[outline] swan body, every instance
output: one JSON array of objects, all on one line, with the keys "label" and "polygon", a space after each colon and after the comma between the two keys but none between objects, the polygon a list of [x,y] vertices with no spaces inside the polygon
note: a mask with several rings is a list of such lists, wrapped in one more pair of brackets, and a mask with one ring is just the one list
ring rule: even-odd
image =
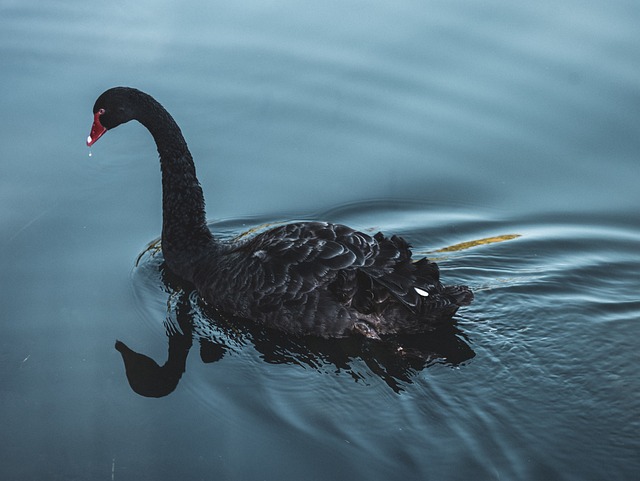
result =
[{"label": "swan body", "polygon": [[194,285],[205,302],[221,311],[296,335],[316,335],[324,337],[342,337],[357,333],[375,339],[387,334],[423,332],[451,322],[458,308],[472,302],[473,294],[467,286],[445,286],[440,282],[438,265],[425,258],[413,261],[408,244],[398,236],[386,237],[381,233],[371,236],[343,225],[320,222],[300,222],[283,225],[251,237],[232,242],[219,241],[207,227],[203,192],[197,179],[194,163],[181,131],[169,113],[151,96],[133,88],[115,87],[102,93],[94,105],[94,121],[87,144],[92,145],[108,130],[133,119],[143,124],[153,136],[159,153],[162,173],[163,207],[162,248],[166,264],[172,272]]}]

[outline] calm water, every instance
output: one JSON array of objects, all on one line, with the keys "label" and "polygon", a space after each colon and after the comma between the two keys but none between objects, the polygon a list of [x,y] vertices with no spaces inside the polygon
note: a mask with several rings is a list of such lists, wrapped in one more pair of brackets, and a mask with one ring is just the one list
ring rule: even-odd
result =
[{"label": "calm water", "polygon": [[[637,374],[640,327],[640,188],[640,28],[640,3],[631,1],[544,1],[525,6],[508,2],[244,2],[45,2],[0,0],[0,273],[2,335],[0,339],[0,478],[16,480],[331,480],[335,479],[510,480],[633,480],[640,470],[640,378]],[[294,340],[209,318],[162,274],[162,254],[145,249],[160,233],[160,176],[153,140],[140,125],[129,124],[109,133],[89,151],[85,146],[94,98],[111,85],[132,85],[152,93],[175,115],[194,153],[213,228],[230,237],[263,223],[317,218],[405,236],[418,252],[439,260],[445,281],[467,283],[476,291],[476,302],[459,312],[457,328],[432,338],[396,341],[417,356],[398,359],[391,346]],[[193,340],[183,377],[171,395],[157,399],[138,396],[129,385],[115,339],[163,364],[172,345],[187,345]],[[189,339],[174,328],[186,318],[195,325]]]}]

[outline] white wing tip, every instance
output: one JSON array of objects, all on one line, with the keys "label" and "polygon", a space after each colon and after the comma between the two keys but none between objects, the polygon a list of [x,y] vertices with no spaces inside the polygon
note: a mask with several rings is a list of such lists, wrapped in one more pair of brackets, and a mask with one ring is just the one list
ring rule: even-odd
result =
[{"label": "white wing tip", "polygon": [[416,287],[414,287],[415,292],[421,296],[426,297],[430,296],[428,295],[430,294],[426,291],[420,288]]}]

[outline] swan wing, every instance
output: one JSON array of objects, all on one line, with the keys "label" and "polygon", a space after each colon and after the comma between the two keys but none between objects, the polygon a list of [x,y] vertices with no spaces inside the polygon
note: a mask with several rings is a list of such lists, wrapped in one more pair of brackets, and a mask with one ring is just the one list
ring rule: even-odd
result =
[{"label": "swan wing", "polygon": [[342,225],[316,222],[287,224],[257,236],[244,246],[247,274],[254,276],[253,290],[263,297],[263,302],[272,302],[276,304],[299,301],[310,293],[323,288],[333,294],[336,299],[365,313],[380,312],[390,300],[395,299],[414,311],[427,304],[437,307],[443,302],[437,294],[442,291],[437,265],[424,258],[416,263],[412,261],[410,247],[402,238],[395,236],[388,238],[379,233],[372,236]]},{"label": "swan wing", "polygon": [[[392,332],[403,326],[428,324],[438,317],[438,309],[450,317],[471,292],[465,287],[443,287],[439,281],[439,271],[435,264],[426,259],[413,263],[409,246],[402,238],[395,236],[388,238],[379,233],[371,236],[342,225],[313,222],[284,225],[260,234],[239,244],[234,244],[224,253],[211,260],[205,278],[195,283],[206,300],[223,310],[245,318],[254,319],[290,332],[301,333],[314,333],[325,336],[341,335],[353,328],[356,319],[366,319],[374,324],[379,332]],[[381,327],[380,323],[391,323],[386,327]]]}]

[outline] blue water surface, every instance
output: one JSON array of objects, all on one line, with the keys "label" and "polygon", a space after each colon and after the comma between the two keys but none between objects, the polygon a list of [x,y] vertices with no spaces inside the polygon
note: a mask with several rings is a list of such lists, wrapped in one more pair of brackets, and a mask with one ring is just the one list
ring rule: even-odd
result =
[{"label": "blue water surface", "polygon": [[[246,1],[128,2],[0,0],[0,290],[2,297],[0,349],[0,478],[15,480],[398,480],[632,480],[640,470],[640,378],[637,374],[640,330],[640,162],[640,3],[631,1],[544,1],[527,4],[502,1]],[[235,236],[263,224],[303,219],[341,222],[364,231],[403,235],[417,254],[437,260],[445,283],[467,283],[476,293],[474,304],[459,311],[455,330],[414,345],[410,339],[394,347],[420,353],[419,362],[399,362],[380,346],[299,340],[233,327],[199,310],[197,299],[189,299],[194,330],[185,373],[169,396],[150,398],[135,394],[127,380],[115,339],[163,364],[170,345],[181,335],[176,301],[183,293],[163,276],[161,252],[148,248],[161,231],[160,175],[153,138],[135,122],[109,132],[90,150],[85,146],[96,96],[115,85],[135,86],[154,95],[176,118],[191,148],[205,195],[211,227],[223,236]]]}]

